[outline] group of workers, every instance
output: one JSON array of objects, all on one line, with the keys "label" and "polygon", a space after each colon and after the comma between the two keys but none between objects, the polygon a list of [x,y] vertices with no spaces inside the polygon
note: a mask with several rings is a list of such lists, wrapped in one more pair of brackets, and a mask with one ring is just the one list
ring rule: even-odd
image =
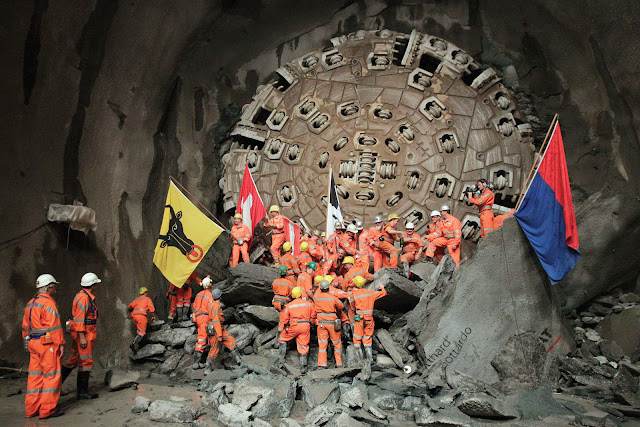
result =
[{"label": "group of workers", "polygon": [[26,305],[22,323],[22,335],[26,349],[30,355],[27,388],[25,400],[26,418],[38,416],[41,420],[56,417],[64,413],[58,406],[62,384],[76,366],[78,367],[77,386],[77,399],[93,399],[99,396],[89,391],[89,379],[93,364],[93,349],[97,336],[96,322],[98,318],[98,309],[96,305],[94,291],[101,281],[95,273],[86,273],[81,280],[81,290],[75,295],[72,305],[72,319],[66,322],[67,330],[71,334],[72,344],[71,353],[64,365],[62,362],[65,340],[60,317],[54,297],[59,283],[51,274],[41,274],[36,281],[37,294]]}]

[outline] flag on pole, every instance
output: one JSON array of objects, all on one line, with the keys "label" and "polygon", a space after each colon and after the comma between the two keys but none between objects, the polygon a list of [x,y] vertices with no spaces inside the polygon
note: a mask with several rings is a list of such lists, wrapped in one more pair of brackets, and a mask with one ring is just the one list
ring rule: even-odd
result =
[{"label": "flag on pole", "polygon": [[295,223],[289,219],[283,216],[284,227],[285,239],[292,244],[292,252],[295,257],[300,256],[300,244],[301,230],[300,226]]},{"label": "flag on pole", "polygon": [[556,121],[547,146],[536,172],[529,186],[515,215],[519,223],[553,284],[563,279],[573,268],[580,257],[578,234],[562,137],[558,121]]},{"label": "flag on pole", "polygon": [[[242,181],[236,213],[243,214],[242,222],[247,225],[252,235],[257,224],[263,219],[266,214],[266,210],[263,202],[260,196],[254,181],[247,165],[245,165],[244,175]],[[251,239],[249,242],[249,246],[251,246]]]},{"label": "flag on pole", "polygon": [[154,254],[153,262],[169,282],[178,287],[182,287],[217,238],[224,230],[207,217],[171,182],[166,200],[161,228]]},{"label": "flag on pole", "polygon": [[339,201],[338,195],[336,189],[335,183],[332,172],[332,168],[330,168],[330,175],[328,193],[327,213],[326,228],[326,238],[328,239],[335,231],[335,222],[338,221],[341,223],[343,222],[343,218]]}]

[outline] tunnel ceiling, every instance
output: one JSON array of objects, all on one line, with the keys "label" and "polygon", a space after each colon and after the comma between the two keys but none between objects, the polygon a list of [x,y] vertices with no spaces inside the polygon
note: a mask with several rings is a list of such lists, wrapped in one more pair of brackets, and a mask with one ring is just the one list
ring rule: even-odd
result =
[{"label": "tunnel ceiling", "polygon": [[236,206],[245,163],[249,166],[265,203],[282,205],[284,214],[312,228],[321,228],[325,220],[328,173],[332,167],[343,212],[347,218],[373,223],[373,216],[396,212],[404,219],[416,223],[417,231],[423,231],[429,221],[429,212],[445,203],[451,205],[454,214],[462,219],[465,238],[474,239],[480,234],[477,210],[464,199],[464,191],[474,185],[478,179],[485,178],[494,184],[498,204],[514,206],[532,162],[533,151],[531,126],[523,121],[514,99],[493,69],[484,67],[451,42],[415,31],[410,34],[381,30],[360,31],[331,39],[331,45],[305,54],[278,68],[272,81],[258,88],[252,102],[243,107],[241,119],[232,131],[232,149],[223,159],[226,169],[220,185],[224,193],[224,208],[231,211]]}]

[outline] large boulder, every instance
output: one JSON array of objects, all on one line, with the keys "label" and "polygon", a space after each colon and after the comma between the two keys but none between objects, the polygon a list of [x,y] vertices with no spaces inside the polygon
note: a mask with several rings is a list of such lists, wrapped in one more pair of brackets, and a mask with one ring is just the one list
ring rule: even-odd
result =
[{"label": "large boulder", "polygon": [[234,325],[227,326],[227,331],[230,335],[234,337],[238,348],[238,350],[242,350],[246,347],[252,344],[254,339],[257,337],[260,331],[255,325],[251,324],[238,324]]},{"label": "large boulder", "polygon": [[294,402],[296,395],[296,386],[294,381],[286,377],[280,376],[281,377],[262,375],[249,374],[244,376],[235,382],[232,403],[236,404],[246,402],[256,398],[247,409],[256,417],[268,418],[273,416],[282,417],[288,417]]},{"label": "large boulder", "polygon": [[640,306],[635,306],[618,313],[607,316],[599,325],[601,329],[601,336],[604,338],[613,342],[619,346],[626,356],[631,357],[636,350],[640,347]]},{"label": "large boulder", "polygon": [[279,313],[273,306],[250,305],[243,308],[241,314],[240,314],[243,319],[249,323],[253,323],[263,327],[272,327],[277,325],[279,321]]},{"label": "large boulder", "polygon": [[227,306],[233,306],[242,303],[246,303],[267,306],[271,305],[273,295],[271,283],[278,277],[277,269],[258,264],[244,263],[240,263],[235,267],[229,269],[229,278],[214,285],[214,288],[220,288],[223,293],[222,299]]},{"label": "large boulder", "polygon": [[130,387],[137,383],[137,382],[140,377],[140,372],[136,371],[132,371],[119,369],[114,369],[107,371],[105,377],[105,383],[108,387],[110,391],[114,391]]},{"label": "large boulder", "polygon": [[579,236],[581,257],[573,270],[553,289],[561,300],[561,305],[564,310],[571,310],[590,300],[599,294],[635,279],[640,271],[640,247],[637,243],[640,239],[640,198],[632,198],[620,195],[607,188],[594,194],[575,209]]},{"label": "large boulder", "polygon": [[[549,282],[526,238],[515,219],[511,218],[505,221],[502,228],[481,240],[473,257],[453,272],[447,256],[438,268],[437,295],[425,293],[414,310],[407,315],[407,323],[417,337],[418,355],[428,371],[456,370],[487,383],[494,383],[499,379],[496,371],[490,363],[503,349],[510,337],[529,331],[547,341],[548,346],[555,344],[552,350],[541,355],[544,360],[542,376],[546,375],[552,364],[552,360],[567,353],[573,347],[560,312],[552,298]],[[537,382],[543,378],[531,378]]]},{"label": "large boulder", "polygon": [[404,313],[417,305],[424,290],[414,282],[401,275],[389,268],[382,268],[375,274],[373,282],[367,285],[367,289],[377,290],[379,284],[383,284],[387,293],[386,296],[376,301],[375,308],[392,313]]},{"label": "large boulder", "polygon": [[179,347],[184,346],[186,340],[196,332],[196,328],[192,326],[187,328],[172,328],[166,327],[160,330],[149,333],[145,336],[145,340],[150,343],[159,343],[169,347]]},{"label": "large boulder", "polygon": [[148,408],[151,420],[153,421],[167,423],[190,423],[199,416],[199,411],[193,407],[179,403],[170,401],[156,400],[150,404]]}]

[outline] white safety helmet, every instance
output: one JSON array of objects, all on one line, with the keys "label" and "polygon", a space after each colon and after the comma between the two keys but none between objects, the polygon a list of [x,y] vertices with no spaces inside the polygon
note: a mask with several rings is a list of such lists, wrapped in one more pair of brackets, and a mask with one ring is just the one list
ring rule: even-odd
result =
[{"label": "white safety helmet", "polygon": [[93,273],[89,272],[84,275],[83,276],[81,280],[81,286],[85,287],[89,287],[97,283],[101,283],[101,281],[95,273]]},{"label": "white safety helmet", "polygon": [[212,281],[210,277],[208,276],[204,278],[201,283],[203,288],[206,289],[207,289],[212,285]]},{"label": "white safety helmet", "polygon": [[439,210],[442,211],[450,211],[450,207],[447,205],[442,205],[441,209]]},{"label": "white safety helmet", "polygon": [[415,229],[414,223],[410,222],[408,222],[405,227],[407,229]]},{"label": "white safety helmet", "polygon": [[357,230],[363,230],[363,222],[361,220],[357,220],[356,222],[356,226]]},{"label": "white safety helmet", "polygon": [[382,216],[379,216],[379,215],[375,217],[374,222],[374,223],[378,223],[383,222],[383,220]]},{"label": "white safety helmet", "polygon": [[339,221],[335,221],[334,225],[334,229],[339,230],[337,229],[342,229],[342,223]]},{"label": "white safety helmet", "polygon": [[60,282],[57,282],[55,278],[50,274],[42,274],[37,278],[36,283],[36,288],[39,289],[47,286],[51,284],[57,284]]},{"label": "white safety helmet", "polygon": [[440,211],[436,210],[433,210],[430,215],[432,217],[437,216],[441,216]]},{"label": "white safety helmet", "polygon": [[348,225],[346,229],[347,232],[357,233],[357,230],[356,225],[351,223],[351,224]]}]

